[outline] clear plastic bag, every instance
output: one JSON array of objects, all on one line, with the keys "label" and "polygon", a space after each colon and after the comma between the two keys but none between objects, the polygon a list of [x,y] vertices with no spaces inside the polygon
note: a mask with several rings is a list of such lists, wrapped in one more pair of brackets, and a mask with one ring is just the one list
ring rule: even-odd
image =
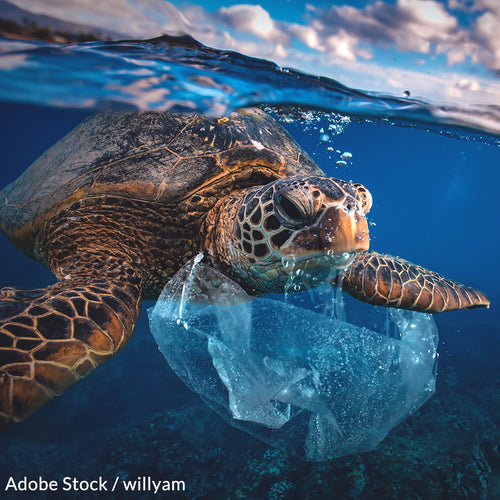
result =
[{"label": "clear plastic bag", "polygon": [[[229,422],[274,446],[311,461],[319,461],[348,454],[372,450],[392,428],[417,409],[431,396],[435,389],[437,330],[431,315],[394,309],[390,310],[369,306],[368,323],[376,324],[382,315],[385,319],[384,334],[336,319],[326,311],[332,311],[331,294],[312,290],[316,303],[325,302],[321,313],[269,298],[252,299],[235,283],[198,259],[183,268],[166,286],[154,308],[150,309],[150,326],[160,350],[176,374],[208,404]],[[337,302],[337,316],[341,317],[342,302]]]}]

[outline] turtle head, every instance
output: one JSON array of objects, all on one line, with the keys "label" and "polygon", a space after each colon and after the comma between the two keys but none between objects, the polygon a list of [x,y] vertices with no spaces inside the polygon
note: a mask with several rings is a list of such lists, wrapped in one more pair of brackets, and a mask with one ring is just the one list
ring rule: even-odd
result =
[{"label": "turtle head", "polygon": [[207,247],[215,262],[220,265],[245,288],[253,293],[280,292],[285,290],[292,277],[303,276],[302,280],[294,279],[294,290],[319,284],[345,270],[352,262],[358,252],[365,251],[369,248],[369,235],[366,214],[371,206],[371,195],[363,185],[327,177],[311,176],[298,176],[279,179],[264,186],[244,189],[231,198],[223,200],[212,215],[210,224],[213,229]]}]

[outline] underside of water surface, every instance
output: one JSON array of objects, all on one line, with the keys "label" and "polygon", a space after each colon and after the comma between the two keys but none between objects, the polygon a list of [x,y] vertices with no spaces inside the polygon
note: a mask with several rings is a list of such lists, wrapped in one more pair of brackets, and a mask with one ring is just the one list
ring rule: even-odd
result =
[{"label": "underside of water surface", "polygon": [[82,108],[93,110],[101,108],[170,110],[175,111],[193,111],[221,116],[239,107],[258,105],[299,105],[305,109],[344,113],[362,118],[394,119],[406,122],[423,123],[430,127],[455,126],[495,133],[500,132],[500,114],[496,105],[480,105],[468,108],[446,104],[431,104],[424,101],[349,88],[335,80],[281,67],[269,61],[249,57],[236,52],[214,49],[203,45],[189,36],[164,36],[148,40],[112,41],[96,41],[60,44],[34,40],[27,41],[0,37],[0,94],[4,100],[52,106]]}]

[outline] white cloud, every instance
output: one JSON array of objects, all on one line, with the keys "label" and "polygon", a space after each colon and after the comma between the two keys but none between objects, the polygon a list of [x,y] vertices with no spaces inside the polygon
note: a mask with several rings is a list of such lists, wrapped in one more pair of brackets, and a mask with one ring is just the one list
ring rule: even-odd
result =
[{"label": "white cloud", "polygon": [[475,27],[475,33],[479,40],[484,40],[484,46],[479,46],[476,60],[493,69],[500,71],[500,3],[497,13],[487,12],[483,14],[476,20]]},{"label": "white cloud", "polygon": [[288,53],[286,49],[284,48],[282,44],[277,44],[274,48],[270,55],[270,58],[275,59],[283,59],[287,57]]},{"label": "white cloud", "polygon": [[262,39],[272,42],[286,45],[290,43],[288,35],[280,29],[276,22],[272,19],[268,12],[259,5],[237,4],[226,7],[221,7],[215,14],[215,18],[232,28],[242,31],[251,33]]},{"label": "white cloud", "polygon": [[480,90],[480,86],[477,80],[471,79],[461,79],[456,83],[455,87],[462,90],[476,91]]},{"label": "white cloud", "polygon": [[460,10],[466,12],[474,12],[483,10],[498,11],[500,10],[500,3],[496,0],[448,0],[448,6],[450,10]]},{"label": "white cloud", "polygon": [[354,61],[357,59],[356,54],[356,47],[358,43],[358,39],[349,35],[348,33],[343,30],[339,30],[337,34],[328,36],[324,41],[328,53],[350,61]]},{"label": "white cloud", "polygon": [[351,36],[355,36],[362,42],[383,46],[393,44],[403,51],[412,51],[429,54],[433,43],[451,42],[456,43],[457,39],[457,21],[452,15],[448,14],[442,5],[432,0],[399,0],[395,5],[390,5],[381,1],[377,1],[360,9],[349,6],[332,6],[328,11],[321,13],[317,10],[317,15],[322,24],[322,32],[333,32],[342,29],[348,32]]},{"label": "white cloud", "polygon": [[288,29],[292,36],[303,42],[303,43],[309,47],[322,52],[326,49],[320,44],[320,38],[317,29],[311,26],[307,26],[295,23],[290,23]]},{"label": "white cloud", "polygon": [[447,13],[443,5],[432,0],[398,0],[397,8],[402,9],[406,9],[411,12],[413,18],[412,22],[422,23],[423,27],[428,29],[430,26],[432,30],[439,29],[443,29],[448,30],[456,27],[457,21],[453,16]]},{"label": "white cloud", "polygon": [[479,17],[470,27],[460,26],[456,17],[445,9],[443,4],[435,0],[399,0],[393,6],[382,1],[375,1],[362,8],[347,6],[331,6],[326,12],[318,8],[313,9],[314,18],[308,26],[301,29],[293,25],[289,29],[311,48],[322,51],[328,50],[328,41],[342,33],[343,41],[349,38],[348,50],[333,50],[330,44],[330,53],[352,61],[352,56],[370,58],[367,45],[388,48],[392,46],[403,52],[412,52],[429,55],[436,54],[444,54],[451,65],[469,60],[474,64],[479,63],[494,71],[500,71],[500,0],[477,0],[472,7],[467,7],[468,3],[457,0],[450,0],[450,8],[462,10],[468,8],[480,13]]}]

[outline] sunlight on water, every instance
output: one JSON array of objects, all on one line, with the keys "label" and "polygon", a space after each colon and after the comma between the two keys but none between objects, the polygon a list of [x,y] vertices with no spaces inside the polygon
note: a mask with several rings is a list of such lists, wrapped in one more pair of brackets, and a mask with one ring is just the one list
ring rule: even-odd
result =
[{"label": "sunlight on water", "polygon": [[[422,101],[388,96],[351,89],[334,80],[279,67],[272,62],[253,58],[234,52],[211,49],[186,36],[177,37],[166,36],[144,41],[121,41],[72,43],[64,45],[27,41],[15,41],[0,37],[0,95],[6,100],[52,106],[96,109],[112,107],[165,110],[192,111],[221,115],[239,107],[260,104],[293,104],[335,112],[376,118],[381,117],[435,124],[455,125],[478,129],[488,132],[500,132],[500,116],[496,107],[480,108],[474,111],[450,107],[436,107]],[[342,132],[342,120],[338,121],[323,134],[327,136]],[[309,122],[315,118],[302,110],[302,119]]]}]

